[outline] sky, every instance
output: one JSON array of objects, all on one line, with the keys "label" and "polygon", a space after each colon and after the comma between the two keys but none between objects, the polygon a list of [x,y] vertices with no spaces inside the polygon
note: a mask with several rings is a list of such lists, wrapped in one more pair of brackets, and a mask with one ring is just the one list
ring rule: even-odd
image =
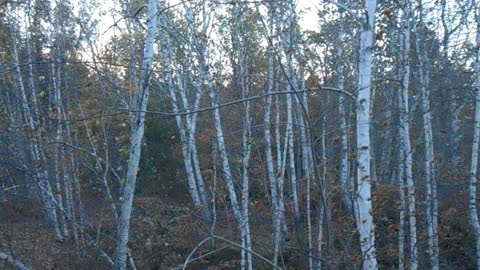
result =
[{"label": "sky", "polygon": [[[106,36],[101,38],[108,40],[113,34],[114,29],[110,27],[114,24],[116,18],[112,18],[110,10],[115,9],[115,3],[119,3],[117,1],[105,0],[98,0],[99,6],[97,10],[93,15],[100,21],[98,30],[98,34],[99,32]],[[296,0],[297,12],[301,12],[301,16],[299,16],[299,23],[301,27],[305,30],[317,30],[319,26],[317,13],[317,9],[320,4],[314,4],[318,1],[310,0]],[[170,0],[170,4],[175,4],[179,0]]]}]

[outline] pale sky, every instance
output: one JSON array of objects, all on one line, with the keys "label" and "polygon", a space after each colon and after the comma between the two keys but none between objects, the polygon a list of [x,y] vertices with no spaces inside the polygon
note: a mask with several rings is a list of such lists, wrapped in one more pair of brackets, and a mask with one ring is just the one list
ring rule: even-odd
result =
[{"label": "pale sky", "polygon": [[[299,23],[302,28],[306,30],[318,30],[318,23],[317,8],[321,4],[313,0],[296,0],[297,8],[297,12],[303,12],[299,18]],[[105,37],[101,38],[108,40],[113,34],[113,28],[108,28],[114,24],[114,18],[112,18],[110,10],[115,7],[115,1],[107,0],[98,0],[99,5],[100,3],[99,9],[94,12],[93,16],[100,20],[98,32],[100,33],[104,33]],[[174,3],[179,0],[170,0],[170,3]]]}]

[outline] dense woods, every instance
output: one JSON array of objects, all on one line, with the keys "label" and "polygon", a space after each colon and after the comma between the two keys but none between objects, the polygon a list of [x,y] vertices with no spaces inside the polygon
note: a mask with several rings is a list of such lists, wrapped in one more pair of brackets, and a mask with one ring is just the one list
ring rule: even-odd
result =
[{"label": "dense woods", "polygon": [[8,269],[342,269],[480,269],[480,228],[477,187],[480,137],[480,0],[318,0],[255,0],[251,1],[193,0],[0,0],[0,237],[0,269]]}]

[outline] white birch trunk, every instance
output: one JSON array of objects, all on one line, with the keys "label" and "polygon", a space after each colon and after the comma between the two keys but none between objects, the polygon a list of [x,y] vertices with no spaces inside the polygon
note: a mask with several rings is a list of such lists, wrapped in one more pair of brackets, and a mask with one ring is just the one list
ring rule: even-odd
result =
[{"label": "white birch trunk", "polygon": [[[196,139],[195,138],[197,122],[198,117],[198,113],[193,113],[186,116],[187,127],[189,136],[189,146],[191,157],[195,172],[196,182],[198,190],[203,207],[209,212],[208,205],[208,197],[205,188],[203,177],[201,173],[200,164],[197,151]],[[193,106],[193,108],[189,105],[186,93],[185,85],[179,75],[177,80],[184,108],[187,108],[187,111],[196,110],[199,108],[202,92],[198,86],[197,89]],[[206,214],[210,215],[209,213]]]},{"label": "white birch trunk", "polygon": [[123,192],[120,215],[118,235],[119,239],[115,253],[115,268],[119,270],[125,270],[128,248],[129,231],[135,187],[141,152],[141,146],[144,133],[145,117],[149,95],[149,90],[150,78],[152,71],[152,61],[154,53],[153,49],[157,30],[157,20],[158,0],[148,0],[148,11],[147,34],[145,40],[145,44],[141,68],[142,75],[138,91],[136,95],[136,105],[135,109],[139,111],[133,113],[130,140],[129,160],[126,177],[126,181]]},{"label": "white birch trunk", "polygon": [[424,37],[422,31],[424,27],[423,23],[422,0],[419,0],[420,7],[419,11],[420,21],[418,25],[421,29],[419,30],[416,23],[416,33],[417,33],[415,42],[416,46],[416,50],[419,60],[419,79],[421,87],[422,109],[423,121],[424,127],[423,127],[425,142],[425,171],[426,197],[426,209],[427,231],[428,238],[427,241],[427,246],[431,269],[436,270],[440,269],[439,268],[438,233],[436,224],[438,223],[436,188],[434,161],[434,150],[433,139],[432,122],[430,106],[429,73],[427,69],[427,53],[421,42],[420,38]]},{"label": "white birch trunk", "polygon": [[476,266],[478,270],[480,267],[480,224],[478,216],[477,203],[477,180],[478,156],[480,136],[480,1],[475,1],[476,15],[476,53],[475,72],[474,70],[476,96],[475,109],[474,132],[473,137],[471,161],[470,177],[469,200],[469,211],[471,224],[475,239],[476,247],[475,253],[476,257]]},{"label": "white birch trunk", "polygon": [[[283,237],[288,237],[288,229],[286,221],[285,212],[284,189],[284,178],[286,163],[287,148],[286,146],[288,138],[285,135],[285,144],[282,149],[281,138],[280,126],[281,120],[280,113],[281,107],[280,103],[280,99],[277,94],[275,97],[275,133],[276,147],[277,169],[276,179],[278,200],[278,206],[279,222],[278,226],[282,228]],[[277,82],[275,92],[279,92],[277,91],[279,86]],[[276,78],[279,78],[278,73]]]},{"label": "white birch trunk", "polygon": [[[219,109],[215,108],[214,111],[214,121],[217,138],[218,148],[222,163],[223,170],[228,190],[232,208],[234,216],[238,224],[241,224],[241,213],[240,208],[235,190],[232,172],[228,158],[228,154],[226,149]],[[211,100],[212,107],[217,107],[217,98],[216,94],[214,90],[213,83],[207,72],[207,82],[209,89]]]},{"label": "white birch trunk", "polygon": [[[282,153],[281,134],[280,130],[281,116],[281,109],[280,98],[277,94],[275,97],[275,131],[276,159],[277,163],[276,165],[277,171],[277,175],[280,170],[282,166]],[[275,92],[279,92],[278,86],[278,82],[276,87]],[[275,76],[276,79],[279,79],[279,77]]]},{"label": "white birch trunk", "polygon": [[416,201],[415,186],[413,176],[413,172],[412,149],[410,139],[410,117],[409,102],[408,97],[410,73],[410,25],[409,21],[410,17],[410,2],[407,0],[404,4],[404,8],[402,16],[402,27],[401,31],[403,52],[402,57],[402,86],[400,104],[401,102],[401,139],[403,143],[404,151],[403,159],[405,164],[405,175],[407,190],[409,224],[410,228],[409,234],[410,252],[410,266],[412,270],[416,270],[418,267],[418,252],[416,216]]},{"label": "white birch trunk", "polygon": [[[310,155],[311,149],[307,128],[308,114],[309,111],[308,106],[308,96],[306,92],[304,92],[300,95],[296,95],[298,120],[301,139],[302,162],[303,176],[303,181],[306,181],[306,199],[307,223],[307,239],[308,255],[309,269],[314,270],[314,256],[321,258],[322,253],[321,249],[317,250],[317,254],[313,254],[314,249],[313,244],[311,197],[311,184],[313,173],[313,162]],[[300,79],[299,88],[302,92],[306,89],[304,65],[301,64],[299,77]],[[302,56],[298,61],[301,63],[305,61]],[[318,260],[318,264],[320,264],[320,260]]]},{"label": "white birch trunk", "polygon": [[359,73],[357,105],[357,147],[358,155],[357,160],[358,164],[357,173],[357,193],[355,197],[356,218],[357,228],[359,232],[363,263],[363,269],[378,269],[376,256],[374,226],[372,212],[371,187],[370,162],[370,111],[372,75],[372,54],[374,25],[375,21],[376,0],[366,0],[364,13],[362,14],[359,55]]},{"label": "white birch trunk", "polygon": [[[245,249],[242,249],[242,269],[253,270],[252,256],[250,252],[246,252],[246,250],[252,250],[249,220],[249,181],[248,170],[251,152],[251,130],[250,107],[250,102],[246,101],[244,108],[244,121],[242,137],[242,192],[241,200],[242,204],[242,235],[243,233],[242,243]],[[241,78],[242,98],[246,98],[249,92],[248,86],[248,82],[245,71],[244,63],[242,63],[241,72]]]},{"label": "white birch trunk", "polygon": [[[340,184],[342,188],[343,198],[343,202],[348,210],[351,212],[353,210],[351,192],[351,187],[349,179],[349,171],[348,148],[348,136],[346,122],[346,115],[344,101],[345,103],[344,95],[340,93],[339,98],[339,106],[338,104],[339,112],[339,121],[341,137],[341,153],[340,176]],[[342,22],[341,21],[338,30],[338,38],[337,57],[338,61],[337,72],[338,81],[337,84],[337,88],[344,91],[344,83],[345,85],[344,76],[344,65],[343,67],[344,55],[343,50],[344,34]],[[342,13],[339,15],[343,17]]]},{"label": "white birch trunk", "polygon": [[[193,204],[197,208],[203,207],[198,190],[194,171],[194,167],[192,163],[190,143],[189,137],[187,137],[187,130],[190,127],[185,127],[183,117],[177,114],[175,117],[176,122],[180,135],[182,152],[184,164],[186,172],[189,191]],[[172,45],[168,33],[165,33],[165,40],[163,44],[163,53],[164,67],[168,91],[170,98],[171,104],[175,113],[180,112],[177,99],[177,94],[175,91],[173,81],[173,70],[172,70],[170,57],[173,55],[172,50]],[[180,77],[178,76],[177,81],[179,85],[182,83]]]},{"label": "white birch trunk", "polygon": [[25,120],[29,133],[27,137],[29,138],[29,145],[30,151],[34,165],[34,179],[35,183],[38,187],[38,191],[46,213],[50,221],[54,227],[57,240],[63,241],[63,239],[57,217],[54,204],[52,202],[53,194],[51,186],[48,180],[48,172],[43,167],[41,148],[43,147],[42,140],[40,132],[35,123],[30,106],[29,104],[21,71],[18,53],[16,44],[13,44],[13,56],[17,74],[18,84],[20,91]]},{"label": "white birch trunk", "polygon": [[[54,174],[56,193],[56,199],[59,205],[59,209],[66,209],[64,205],[64,200],[62,196],[62,184],[60,166],[61,160],[61,152],[62,150],[60,144],[63,140],[63,133],[61,121],[62,115],[62,110],[60,86],[60,76],[59,78],[60,72],[59,71],[55,72],[55,67],[53,63],[51,63],[51,69],[52,77],[55,112],[53,119],[56,119],[56,128],[55,141],[56,149],[55,147],[54,166]],[[69,236],[69,232],[67,226],[65,214],[61,211],[59,211],[60,226],[64,236],[67,237]]]},{"label": "white birch trunk", "polygon": [[318,218],[318,224],[317,245],[317,253],[319,258],[317,262],[316,268],[317,270],[321,270],[323,268],[322,259],[323,259],[322,255],[323,247],[324,221],[325,212],[324,207],[322,202],[319,203]]},{"label": "white birch trunk", "polygon": [[[280,222],[280,214],[278,208],[278,196],[274,160],[273,162],[271,127],[271,119],[272,97],[271,95],[265,98],[264,125],[265,153],[267,164],[267,170],[270,187],[271,198],[272,216],[274,235],[274,253],[273,264],[277,266],[280,239],[281,235]],[[267,93],[272,93],[274,86],[274,48],[272,43],[269,47],[268,72],[268,84]],[[272,2],[269,8],[269,15],[270,23],[269,21],[270,38],[273,39],[274,12],[275,6]]]},{"label": "white birch trunk", "polygon": [[[405,172],[404,169],[404,164],[402,160],[399,160],[398,169],[398,181],[399,181],[398,185],[400,197],[399,221],[398,241],[398,270],[404,270],[405,266],[405,213],[406,205],[404,177]],[[403,147],[400,147],[401,149],[399,156],[401,159],[403,156]]]},{"label": "white birch trunk", "polygon": [[[297,188],[297,181],[295,159],[294,143],[293,128],[293,111],[292,96],[294,92],[292,90],[290,84],[287,84],[286,92],[292,92],[292,94],[286,94],[287,125],[286,129],[288,140],[288,144],[284,147],[288,147],[289,167],[289,174],[291,183],[294,208],[294,214],[296,219],[298,220],[300,216],[299,209],[298,195]],[[290,74],[290,80],[294,77]],[[288,57],[291,58],[291,56]]]}]

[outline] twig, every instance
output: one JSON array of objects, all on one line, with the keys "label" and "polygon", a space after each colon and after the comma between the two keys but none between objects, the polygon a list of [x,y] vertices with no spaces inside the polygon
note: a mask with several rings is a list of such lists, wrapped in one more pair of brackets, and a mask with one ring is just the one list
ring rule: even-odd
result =
[{"label": "twig", "polygon": [[217,239],[221,240],[231,245],[244,250],[256,256],[265,262],[270,265],[275,269],[282,270],[281,268],[277,266],[269,260],[264,257],[256,252],[252,250],[247,249],[236,243],[225,238],[212,234],[211,237]]},{"label": "twig", "polygon": [[331,87],[327,87],[320,86],[316,87],[313,87],[306,90],[296,91],[295,92],[289,91],[282,91],[267,93],[259,95],[249,97],[242,99],[226,102],[222,104],[215,106],[207,107],[192,111],[182,112],[174,112],[154,111],[144,110],[146,111],[132,110],[108,107],[105,109],[127,112],[144,112],[150,114],[155,114],[165,116],[176,116],[180,115],[181,116],[186,115],[208,111],[245,102],[249,101],[263,98],[268,96],[277,95],[281,95],[279,94],[285,95],[287,94],[294,95],[299,93],[317,91],[323,91],[321,90],[337,92],[344,94],[354,100],[356,100],[354,95],[346,91],[337,88]]}]

